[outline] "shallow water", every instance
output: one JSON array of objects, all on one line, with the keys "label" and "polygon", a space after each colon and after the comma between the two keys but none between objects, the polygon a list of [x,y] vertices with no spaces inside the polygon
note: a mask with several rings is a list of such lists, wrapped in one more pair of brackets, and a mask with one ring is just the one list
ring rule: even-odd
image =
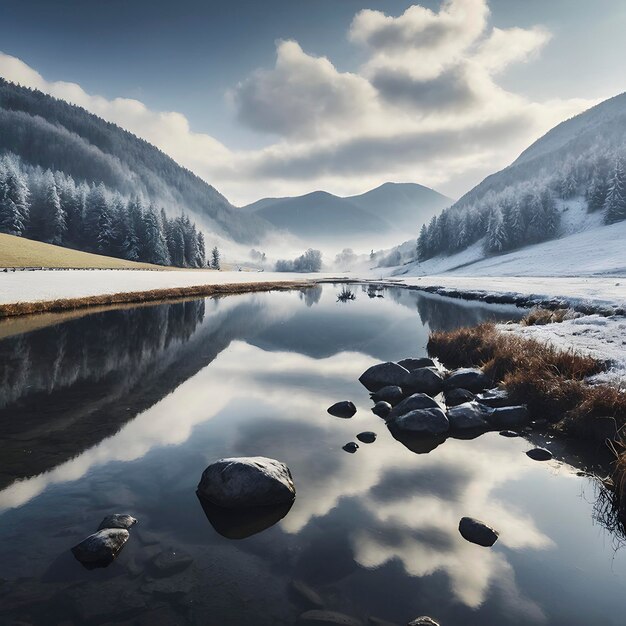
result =
[{"label": "shallow water", "polygon": [[[524,455],[531,443],[489,433],[471,441],[450,439],[428,454],[416,454],[391,437],[382,420],[371,414],[368,394],[356,378],[372,363],[424,355],[428,331],[491,320],[517,319],[522,313],[514,308],[464,302],[398,289],[377,292],[356,288],[356,301],[336,302],[340,286],[327,285],[306,291],[244,295],[98,313],[0,340],[0,623],[46,624],[292,624],[309,605],[289,588],[294,579],[314,588],[328,609],[344,612],[366,622],[371,615],[399,625],[426,613],[446,625],[552,624],[556,625],[625,624],[626,559],[610,533],[594,520],[595,485],[564,462],[536,463]],[[205,465],[222,456],[261,455],[280,459],[290,466],[297,486],[297,500],[283,519],[208,519],[194,492]],[[104,515],[128,512],[140,520],[117,560],[105,569],[85,570],[68,550],[96,529]],[[491,550],[465,542],[457,531],[460,517],[475,516],[500,530],[499,540]],[[191,555],[193,563],[181,572],[165,576],[152,563],[157,554],[170,550]],[[358,415],[348,421],[329,416],[325,408],[342,398],[354,400]],[[377,441],[349,455],[340,448],[365,429],[378,433]]]}]

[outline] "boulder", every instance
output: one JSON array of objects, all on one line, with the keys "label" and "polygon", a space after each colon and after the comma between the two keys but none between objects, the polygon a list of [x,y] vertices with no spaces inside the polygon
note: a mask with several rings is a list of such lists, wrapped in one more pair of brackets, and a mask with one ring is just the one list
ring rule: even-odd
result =
[{"label": "boulder", "polygon": [[317,610],[310,610],[300,615],[297,622],[298,626],[362,626],[362,622],[345,614],[333,611]]},{"label": "boulder", "polygon": [[370,395],[374,402],[384,401],[394,405],[401,401],[405,396],[405,395],[401,387],[392,385],[388,385]]},{"label": "boulder", "polygon": [[440,626],[438,622],[427,616],[422,616],[413,620],[406,625],[408,626]]},{"label": "boulder", "polygon": [[350,401],[341,401],[334,404],[326,410],[331,415],[342,418],[349,418],[353,417],[357,410],[355,405]]},{"label": "boulder", "polygon": [[494,389],[490,389],[481,393],[476,396],[476,400],[485,405],[494,408],[498,408],[512,405],[509,394],[505,389],[495,388]]},{"label": "boulder", "polygon": [[470,402],[475,399],[474,394],[469,391],[465,389],[459,388],[449,389],[444,391],[445,402],[448,407],[452,407],[466,402]]},{"label": "boulder", "polygon": [[450,408],[447,412],[448,419],[451,431],[474,430],[487,430],[489,426],[487,419],[490,409],[476,402],[469,402]]},{"label": "boulder", "polygon": [[198,495],[219,506],[231,508],[275,505],[292,502],[295,497],[295,488],[290,471],[285,464],[275,460],[263,457],[222,458],[208,466],[203,473],[197,490]]},{"label": "boulder", "polygon": [[449,429],[449,423],[445,414],[441,408],[425,408],[412,411],[399,415],[388,421],[389,427],[402,432],[406,432],[421,436],[434,437],[447,433]]},{"label": "boulder", "polygon": [[436,368],[430,367],[426,367],[411,371],[408,375],[405,383],[404,388],[412,393],[419,392],[433,396],[439,393],[443,390],[443,376]]},{"label": "boulder", "polygon": [[352,454],[356,452],[358,450],[359,446],[354,442],[348,442],[341,448],[345,451]]},{"label": "boulder", "polygon": [[500,435],[509,438],[513,438],[521,436],[517,432],[510,430],[503,430],[499,432]]},{"label": "boulder", "polygon": [[372,409],[372,412],[376,415],[384,419],[386,419],[391,411],[392,407],[390,403],[383,401],[378,401]]},{"label": "boulder", "polygon": [[137,520],[133,517],[127,514],[113,514],[105,517],[97,529],[100,530],[118,528],[127,530],[137,523]]},{"label": "boulder", "polygon": [[490,424],[493,428],[506,429],[517,426],[523,425],[528,423],[530,419],[530,415],[526,406],[524,405],[518,405],[520,406],[504,407],[491,409],[487,418]]},{"label": "boulder", "polygon": [[75,546],[71,550],[77,560],[86,565],[107,565],[112,562],[125,544],[129,537],[129,533],[127,529],[114,528],[100,530],[91,535]]},{"label": "boulder", "polygon": [[409,412],[414,410],[430,408],[435,408],[440,409],[442,408],[436,400],[423,393],[414,393],[394,407],[389,414],[389,419],[393,419],[395,417]]},{"label": "boulder", "polygon": [[460,388],[468,390],[472,392],[478,392],[483,390],[491,385],[490,379],[485,375],[483,371],[477,368],[461,368],[451,372],[445,381],[444,385],[446,389]]},{"label": "boulder", "polygon": [[535,448],[526,452],[527,456],[534,460],[539,461],[544,461],[551,460],[553,457],[552,453],[548,450],[543,448]]},{"label": "boulder", "polygon": [[368,443],[372,443],[376,440],[377,436],[376,433],[370,431],[366,431],[361,433],[357,434],[357,439],[363,443],[370,444]]},{"label": "boulder", "polygon": [[403,387],[406,383],[409,372],[404,367],[392,362],[383,363],[375,365],[369,368],[360,376],[359,380],[369,391],[376,392],[387,386],[394,386]]},{"label": "boulder", "polygon": [[425,357],[421,358],[407,358],[397,362],[398,364],[410,371],[411,371],[425,367],[435,367],[435,363],[432,359]]},{"label": "boulder", "polygon": [[499,533],[481,521],[468,517],[464,517],[460,520],[459,527],[459,533],[468,541],[484,547],[491,547],[498,539]]}]

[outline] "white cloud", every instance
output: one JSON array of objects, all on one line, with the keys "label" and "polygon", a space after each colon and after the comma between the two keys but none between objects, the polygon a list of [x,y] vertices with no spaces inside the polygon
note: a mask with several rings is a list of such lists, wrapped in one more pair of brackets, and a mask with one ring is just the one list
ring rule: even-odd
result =
[{"label": "white cloud", "polygon": [[438,13],[415,4],[398,17],[367,9],[356,14],[348,32],[349,41],[363,48],[368,57],[356,72],[341,72],[328,58],[307,54],[296,41],[277,41],[275,66],[258,69],[235,85],[229,94],[241,124],[267,137],[268,145],[259,149],[234,151],[207,134],[193,132],[186,117],[181,113],[152,111],[138,100],[121,98],[110,100],[86,93],[77,83],[50,82],[20,60],[0,53],[0,75],[74,103],[146,139],[214,185],[235,203],[244,203],[265,196],[298,194],[321,188],[340,194],[356,193],[389,180],[419,182],[457,195],[465,186],[510,163],[531,142],[559,122],[596,103],[586,99],[535,101],[500,87],[495,78],[512,64],[535,58],[552,36],[544,27],[499,29],[490,26],[487,0],[445,0]]}]

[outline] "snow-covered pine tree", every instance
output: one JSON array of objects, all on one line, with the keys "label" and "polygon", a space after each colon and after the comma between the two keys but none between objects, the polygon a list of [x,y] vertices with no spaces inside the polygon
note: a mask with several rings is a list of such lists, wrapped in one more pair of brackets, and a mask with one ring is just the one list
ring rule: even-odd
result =
[{"label": "snow-covered pine tree", "polygon": [[221,269],[220,260],[220,254],[219,250],[217,246],[216,246],[212,249],[211,256],[211,268],[216,270],[220,270]]},{"label": "snow-covered pine tree", "polygon": [[557,208],[555,200],[550,191],[546,186],[541,192],[539,198],[543,212],[543,231],[542,240],[553,238],[558,234],[561,224],[561,215]]},{"label": "snow-covered pine tree", "polygon": [[199,230],[198,235],[197,246],[198,250],[197,267],[206,267],[206,248],[205,239],[203,233]]},{"label": "snow-covered pine tree", "polygon": [[52,171],[48,170],[44,173],[39,192],[38,204],[39,220],[39,233],[41,241],[57,245],[61,245],[63,243],[67,227],[66,225],[65,216],[57,189],[55,179]]},{"label": "snow-covered pine tree", "polygon": [[610,224],[626,219],[626,183],[623,163],[622,158],[618,156],[615,161],[613,172],[609,183],[609,187],[604,205],[604,219],[605,223]]},{"label": "snow-covered pine tree", "polygon": [[146,235],[145,246],[146,261],[152,263],[162,265],[170,265],[170,258],[160,217],[152,203],[145,212],[144,215],[145,231]]},{"label": "snow-covered pine tree", "polygon": [[0,161],[0,232],[23,237],[27,229],[30,211],[29,202],[29,191],[26,180],[19,168],[18,164],[15,159],[5,156]]},{"label": "snow-covered pine tree", "polygon": [[[416,243],[417,257],[418,261],[425,261],[428,257],[428,242],[427,227],[423,223]],[[370,259],[373,260],[374,258],[374,250],[370,254]]]},{"label": "snow-covered pine tree", "polygon": [[589,212],[594,212],[603,209],[608,190],[608,182],[605,176],[596,168],[592,177],[591,182],[586,194],[586,198],[588,206],[587,208]]},{"label": "snow-covered pine tree", "polygon": [[499,206],[495,206],[492,210],[488,221],[486,238],[485,243],[486,252],[493,252],[498,253],[504,250],[506,243],[506,234],[504,230],[502,212]]}]

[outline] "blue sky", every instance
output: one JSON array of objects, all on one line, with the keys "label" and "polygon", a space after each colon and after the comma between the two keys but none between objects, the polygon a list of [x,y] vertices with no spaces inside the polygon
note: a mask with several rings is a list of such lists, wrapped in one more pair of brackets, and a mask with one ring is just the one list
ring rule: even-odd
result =
[{"label": "blue sky", "polygon": [[[165,2],[154,0],[3,0],[0,4],[0,52],[20,60],[52,86],[59,81],[77,83],[88,95],[139,100],[152,112],[177,112],[187,119],[190,132],[206,134],[220,145],[208,151],[215,162],[222,159],[233,161],[212,168],[197,154],[189,156],[191,145],[175,146],[155,130],[115,112],[108,117],[154,142],[239,202],[279,193],[303,193],[322,186],[338,193],[359,192],[388,178],[425,183],[457,196],[485,175],[511,161],[518,152],[558,120],[626,88],[622,60],[626,54],[626,3],[616,0],[451,0],[446,3],[428,0],[418,3],[433,14],[403,13],[415,3],[401,1],[311,0],[282,0],[211,2],[192,0]],[[343,159],[355,157],[347,142],[376,150],[377,122],[381,128],[402,115],[425,118],[421,131],[409,122],[405,133],[398,125],[396,136],[434,131],[433,112],[421,108],[426,90],[437,89],[437,99],[459,91],[446,76],[459,76],[462,61],[490,37],[493,28],[535,31],[535,42],[504,67],[488,71],[496,87],[538,109],[532,121],[509,118],[515,137],[504,147],[489,149],[488,140],[499,135],[487,130],[474,157],[445,159],[439,154],[437,167],[425,167],[429,149],[399,151],[398,159],[414,160],[416,166],[380,167],[371,159],[362,167],[343,167]],[[468,38],[467,50],[429,49],[419,40],[422,21],[440,18],[443,24],[455,10],[468,12],[463,25],[482,15],[483,21]],[[291,71],[297,74],[309,59],[327,58],[336,74],[326,76],[330,82],[309,94],[301,84],[299,95],[285,91],[292,73],[276,73],[277,40],[296,41],[305,58],[293,49],[284,52]],[[341,110],[352,120],[359,119],[348,134],[340,111],[335,126],[318,119],[305,128],[318,111],[295,112],[300,100],[327,98],[327,89],[354,75],[374,85],[375,94],[365,85],[340,86]],[[377,48],[372,29],[386,27],[382,16],[413,29],[405,58],[396,50]],[[369,32],[348,36],[354,18],[363,8],[378,11]],[[385,101],[374,111],[351,111],[345,102],[351,98],[381,98]],[[291,124],[283,125],[262,107],[276,104],[276,116],[294,116]],[[292,164],[296,156],[312,166],[305,176]],[[476,115],[462,129],[474,128],[467,145],[476,144],[475,127],[480,116]],[[468,112],[455,105],[452,127]],[[521,102],[503,98],[501,106],[522,109]],[[322,115],[335,115],[335,101],[326,103]],[[64,98],[62,88],[36,85]],[[313,152],[330,165],[322,166],[311,160]],[[385,162],[392,150],[385,136]],[[484,76],[467,77],[477,86]],[[492,97],[485,84],[484,102]],[[263,101],[269,89],[274,102]],[[334,146],[331,160],[327,148],[330,141]],[[506,33],[499,45],[508,46]],[[93,111],[107,117],[103,108]],[[274,74],[258,75],[260,69]]]}]

